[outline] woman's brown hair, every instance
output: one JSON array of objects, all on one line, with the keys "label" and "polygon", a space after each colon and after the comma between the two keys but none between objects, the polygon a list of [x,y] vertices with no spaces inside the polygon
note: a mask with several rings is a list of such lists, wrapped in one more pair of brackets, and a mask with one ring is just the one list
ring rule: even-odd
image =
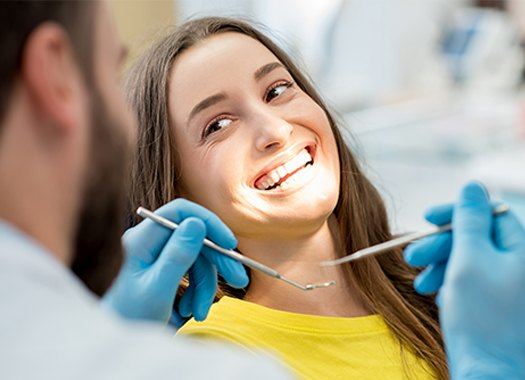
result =
[{"label": "woman's brown hair", "polygon": [[[132,210],[141,205],[153,210],[178,197],[178,162],[173,135],[170,131],[168,108],[168,86],[171,68],[176,57],[190,47],[211,36],[226,32],[237,32],[251,37],[265,45],[288,70],[299,87],[323,108],[329,120],[337,144],[341,167],[340,196],[334,212],[338,222],[343,248],[340,253],[351,252],[388,240],[392,237],[384,204],[378,192],[363,174],[358,162],[346,144],[332,114],[310,82],[283,50],[248,22],[229,18],[209,17],[189,21],[160,39],[137,61],[128,74],[126,84],[130,101],[139,119],[138,152],[133,163],[130,205]],[[345,266],[344,270],[356,285],[370,310],[381,315],[391,330],[401,343],[400,347],[409,349],[426,362],[439,379],[449,378],[434,298],[422,296],[414,291],[412,283],[416,273],[404,263],[401,248],[394,252],[362,260]]]}]

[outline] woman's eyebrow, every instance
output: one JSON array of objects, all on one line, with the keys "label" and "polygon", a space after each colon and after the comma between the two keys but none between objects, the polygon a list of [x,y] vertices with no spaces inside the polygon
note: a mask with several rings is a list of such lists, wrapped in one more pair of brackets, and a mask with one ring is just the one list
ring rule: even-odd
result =
[{"label": "woman's eyebrow", "polygon": [[[200,102],[192,109],[188,118],[188,123],[200,112],[226,99],[227,95],[221,92],[208,97]],[[278,68],[285,68],[283,64],[279,62],[272,62],[264,65],[255,71],[254,78],[258,81],[268,74],[274,70]]]},{"label": "woman's eyebrow", "polygon": [[278,68],[285,68],[283,64],[279,62],[273,62],[264,65],[255,71],[254,76],[255,80],[257,81],[261,80],[261,79],[272,71]]},{"label": "woman's eyebrow", "polygon": [[193,108],[190,113],[188,120],[188,122],[200,112],[226,99],[227,95],[226,94],[221,92],[222,93],[218,93],[206,98],[200,102],[195,106]]}]

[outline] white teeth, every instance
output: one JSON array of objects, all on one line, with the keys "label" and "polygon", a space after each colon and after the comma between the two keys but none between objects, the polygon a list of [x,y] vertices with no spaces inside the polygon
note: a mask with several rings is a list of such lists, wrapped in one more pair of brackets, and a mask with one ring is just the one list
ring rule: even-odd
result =
[{"label": "white teeth", "polygon": [[[284,178],[282,177],[286,176],[287,172],[285,168],[281,166],[276,169],[278,177],[280,178]],[[273,171],[272,174],[274,173]],[[277,182],[276,180],[275,182]]]},{"label": "white teeth", "polygon": [[[273,186],[277,183],[283,178],[290,173],[294,172],[299,169],[305,166],[308,162],[312,161],[312,158],[308,151],[305,148],[289,161],[268,173],[256,182],[255,186],[260,190],[264,190],[269,188]],[[294,176],[279,185],[282,189],[284,184],[290,181]]]},{"label": "white teeth", "polygon": [[293,159],[284,164],[284,168],[285,168],[287,172],[292,172],[295,167],[296,163],[295,165],[296,158]]},{"label": "white teeth", "polygon": [[277,183],[280,179],[286,175],[286,171],[284,171],[284,174],[282,176],[276,172],[274,171],[272,171],[269,175],[273,183]]},{"label": "white teeth", "polygon": [[288,180],[279,185],[279,187],[283,190],[287,189],[290,185],[290,181]]}]

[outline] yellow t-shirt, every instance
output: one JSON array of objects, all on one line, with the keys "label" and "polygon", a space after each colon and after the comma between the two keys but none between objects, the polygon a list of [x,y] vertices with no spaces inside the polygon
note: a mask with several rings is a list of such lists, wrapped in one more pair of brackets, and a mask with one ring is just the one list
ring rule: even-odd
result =
[{"label": "yellow t-shirt", "polygon": [[399,344],[379,315],[349,318],[318,316],[293,313],[276,310],[238,299],[225,297],[213,305],[205,322],[188,321],[177,333],[204,338],[225,340],[254,351],[262,349],[270,351],[281,357],[284,361],[300,379],[390,379],[434,379],[435,377],[425,363]]}]

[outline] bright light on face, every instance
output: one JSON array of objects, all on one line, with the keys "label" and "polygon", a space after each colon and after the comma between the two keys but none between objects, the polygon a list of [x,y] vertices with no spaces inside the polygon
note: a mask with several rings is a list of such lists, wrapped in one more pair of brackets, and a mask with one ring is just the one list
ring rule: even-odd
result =
[{"label": "bright light on face", "polygon": [[170,78],[169,111],[177,150],[181,158],[181,178],[183,195],[201,204],[218,214],[239,237],[283,237],[308,233],[324,224],[337,203],[339,188],[339,161],[336,144],[328,119],[322,108],[300,89],[289,72],[263,44],[243,34],[228,32],[211,37],[182,53],[175,61]]}]

